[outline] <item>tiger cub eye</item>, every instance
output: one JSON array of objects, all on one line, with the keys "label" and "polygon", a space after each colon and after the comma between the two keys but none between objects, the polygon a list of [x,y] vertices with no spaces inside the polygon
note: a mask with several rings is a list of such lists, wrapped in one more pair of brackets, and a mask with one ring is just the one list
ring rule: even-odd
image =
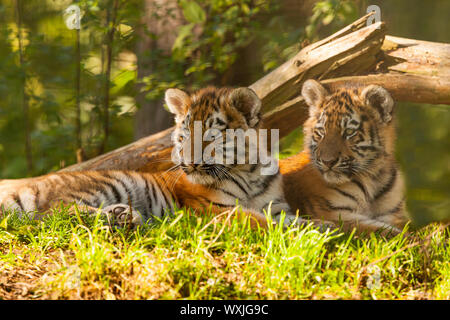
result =
[{"label": "tiger cub eye", "polygon": [[324,135],[324,129],[320,127],[319,127],[315,129],[315,133],[321,137]]},{"label": "tiger cub eye", "polygon": [[345,128],[344,135],[344,136],[349,137],[355,133],[356,131],[356,130],[351,128],[347,128],[346,130]]}]

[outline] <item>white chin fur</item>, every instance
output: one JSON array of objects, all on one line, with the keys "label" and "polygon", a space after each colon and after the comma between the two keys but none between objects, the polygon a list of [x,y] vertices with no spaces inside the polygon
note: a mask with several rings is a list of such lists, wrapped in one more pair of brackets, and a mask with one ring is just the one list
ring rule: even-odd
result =
[{"label": "white chin fur", "polygon": [[328,183],[331,184],[343,184],[341,183],[349,182],[350,180],[348,177],[342,174],[337,173],[330,171],[323,173],[324,180]]}]

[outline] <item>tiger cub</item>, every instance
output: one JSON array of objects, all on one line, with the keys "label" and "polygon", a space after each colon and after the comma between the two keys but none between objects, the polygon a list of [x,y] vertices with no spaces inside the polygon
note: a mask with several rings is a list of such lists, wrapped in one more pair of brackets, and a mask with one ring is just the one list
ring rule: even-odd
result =
[{"label": "tiger cub", "polygon": [[[200,135],[209,129],[214,129],[216,134],[226,135],[226,129],[259,130],[261,122],[260,108],[262,103],[253,91],[247,88],[206,88],[190,95],[179,89],[168,89],[164,97],[170,111],[175,114],[176,124],[173,136],[174,148],[174,155],[178,162],[173,170],[155,174],[130,171],[95,171],[54,173],[34,178],[0,181],[0,210],[11,209],[29,213],[36,211],[47,212],[59,203],[76,204],[83,210],[94,213],[100,208],[102,213],[116,225],[121,226],[125,224],[139,225],[155,216],[162,217],[167,210],[172,210],[173,206],[200,209],[211,208],[212,213],[220,213],[236,207],[236,203],[259,224],[266,225],[265,216],[262,212],[270,207],[275,221],[280,215],[281,211],[285,211],[289,222],[296,217],[292,215],[282,192],[282,180],[277,163],[269,154],[271,164],[275,163],[275,169],[272,174],[261,174],[270,162],[218,164],[213,162],[193,161],[193,157],[187,157],[184,151],[194,140],[200,139],[199,149],[202,153],[212,142],[204,141]],[[225,144],[222,151],[234,154],[238,151],[226,149],[230,146]],[[198,133],[194,130],[195,123],[200,124],[202,132]],[[257,148],[265,148],[261,143]]]},{"label": "tiger cub", "polygon": [[309,117],[304,125],[304,151],[279,163],[283,175],[285,195],[288,202],[293,210],[299,209],[300,213],[338,225],[348,232],[354,228],[360,233],[367,233],[379,230],[383,234],[398,234],[407,222],[402,174],[398,168],[394,155],[395,128],[394,123],[394,102],[389,93],[382,87],[373,85],[360,89],[350,88],[340,89],[331,94],[320,84],[312,79],[303,84],[302,95],[309,107]]}]

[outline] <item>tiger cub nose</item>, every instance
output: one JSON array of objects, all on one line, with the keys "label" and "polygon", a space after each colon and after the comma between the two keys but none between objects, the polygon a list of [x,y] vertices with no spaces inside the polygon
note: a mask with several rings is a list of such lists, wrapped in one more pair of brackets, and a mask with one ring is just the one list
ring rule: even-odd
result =
[{"label": "tiger cub nose", "polygon": [[193,163],[189,165],[195,170],[202,169],[203,169],[204,165],[203,163]]},{"label": "tiger cub nose", "polygon": [[330,159],[322,159],[322,163],[326,166],[331,169],[338,161],[338,158],[332,158]]}]

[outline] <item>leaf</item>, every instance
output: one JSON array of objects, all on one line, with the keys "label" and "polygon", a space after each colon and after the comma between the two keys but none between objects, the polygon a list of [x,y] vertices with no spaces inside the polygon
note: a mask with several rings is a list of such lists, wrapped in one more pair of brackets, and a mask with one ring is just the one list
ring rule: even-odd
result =
[{"label": "leaf", "polygon": [[329,13],[323,20],[322,22],[325,26],[331,23],[333,20],[335,16],[334,17],[334,13]]},{"label": "leaf", "polygon": [[191,33],[191,31],[194,26],[194,24],[190,23],[192,24],[185,25],[180,27],[179,30],[177,38],[176,38],[172,47],[172,50],[176,50],[181,48],[183,44],[184,39],[190,35]]},{"label": "leaf", "polygon": [[181,1],[181,5],[184,17],[185,17],[188,22],[193,23],[202,23],[206,21],[206,14],[202,7],[194,1],[192,0],[183,0],[185,1]]},{"label": "leaf", "polygon": [[8,221],[9,215],[5,217],[0,223],[0,228],[4,229],[5,230],[9,229],[8,228]]}]

